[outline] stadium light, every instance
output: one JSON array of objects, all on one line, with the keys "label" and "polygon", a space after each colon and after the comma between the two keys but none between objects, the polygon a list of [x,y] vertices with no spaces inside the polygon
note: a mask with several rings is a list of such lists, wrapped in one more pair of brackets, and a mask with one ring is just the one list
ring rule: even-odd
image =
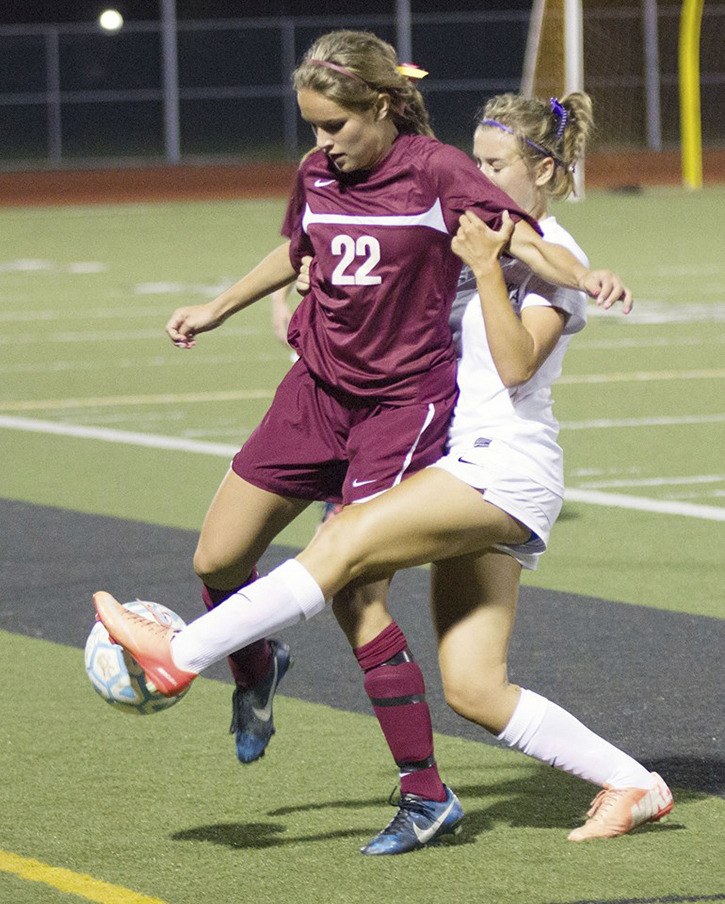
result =
[{"label": "stadium light", "polygon": [[124,21],[123,17],[119,11],[114,9],[106,9],[99,15],[98,22],[100,26],[104,31],[111,32],[117,32],[123,27]]}]

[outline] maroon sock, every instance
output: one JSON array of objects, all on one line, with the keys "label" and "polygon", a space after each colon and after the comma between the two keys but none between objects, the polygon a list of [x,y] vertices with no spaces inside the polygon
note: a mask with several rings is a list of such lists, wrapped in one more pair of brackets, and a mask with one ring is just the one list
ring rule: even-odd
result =
[{"label": "maroon sock", "polygon": [[425,699],[425,687],[422,671],[409,652],[404,632],[393,622],[372,641],[354,650],[355,655],[365,674],[364,686],[391,752],[400,772],[401,794],[417,794],[426,799],[440,801],[445,800],[446,790],[439,775],[434,755],[432,727],[429,708]]},{"label": "maroon sock", "polygon": [[[272,655],[270,645],[266,639],[261,639],[229,655],[227,659],[232,675],[237,686],[243,690],[253,687],[267,674]],[[204,585],[202,591],[202,599],[208,611],[214,608],[240,589],[255,581],[259,576],[256,566],[247,581],[238,588],[227,590],[218,590]]]}]

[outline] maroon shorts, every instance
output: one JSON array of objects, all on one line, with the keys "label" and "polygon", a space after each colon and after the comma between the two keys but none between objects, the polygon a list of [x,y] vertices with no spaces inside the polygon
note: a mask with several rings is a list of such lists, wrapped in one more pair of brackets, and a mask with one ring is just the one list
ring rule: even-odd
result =
[{"label": "maroon shorts", "polygon": [[450,416],[457,397],[392,406],[338,392],[315,379],[300,359],[290,370],[278,388],[270,408],[259,425],[233,459],[232,468],[236,474],[255,486],[281,496],[314,500],[349,503],[375,495],[397,484],[405,477],[433,463],[444,453]]}]

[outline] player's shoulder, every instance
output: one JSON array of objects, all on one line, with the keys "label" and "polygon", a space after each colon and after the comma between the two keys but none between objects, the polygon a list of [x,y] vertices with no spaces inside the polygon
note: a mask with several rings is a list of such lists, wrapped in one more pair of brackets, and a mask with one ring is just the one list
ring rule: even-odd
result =
[{"label": "player's shoulder", "polygon": [[539,221],[543,237],[546,241],[566,247],[569,250],[583,263],[588,266],[588,257],[584,251],[568,230],[563,227],[556,219],[555,217],[550,215],[543,218]]},{"label": "player's shoulder", "polygon": [[468,154],[456,146],[442,142],[436,139],[428,139],[429,144],[426,147],[427,158],[441,166],[469,166],[476,170],[475,165]]},{"label": "player's shoulder", "polygon": [[443,169],[463,163],[473,165],[468,155],[458,148],[442,142],[436,138],[423,135],[409,134],[400,136],[398,140],[400,151],[409,159],[417,160],[422,168],[428,168]]},{"label": "player's shoulder", "polygon": [[326,166],[327,160],[326,156],[323,150],[314,146],[313,148],[306,152],[298,164],[298,175],[318,168],[321,166]]},{"label": "player's shoulder", "polygon": [[[570,288],[553,285],[530,273],[528,277],[522,285],[525,296],[543,298],[550,304],[567,314],[567,320],[563,334],[571,335],[580,331],[586,325],[587,311],[587,297],[584,292]],[[539,220],[544,240],[565,247],[587,267],[589,263],[586,255],[570,233],[551,215]],[[526,300],[523,306],[527,306]]]}]

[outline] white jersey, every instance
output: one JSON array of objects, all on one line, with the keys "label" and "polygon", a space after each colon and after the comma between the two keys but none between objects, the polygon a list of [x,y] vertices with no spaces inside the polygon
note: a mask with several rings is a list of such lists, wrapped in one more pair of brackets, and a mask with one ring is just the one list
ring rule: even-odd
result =
[{"label": "white jersey", "polygon": [[[561,374],[563,358],[572,335],[585,327],[587,298],[583,292],[554,286],[544,281],[517,259],[507,258],[501,263],[514,312],[519,316],[525,308],[535,306],[552,306],[568,314],[564,330],[555,347],[539,369],[529,381],[514,388],[507,388],[500,379],[489,348],[478,293],[474,293],[466,303],[461,322],[458,379],[460,394],[449,430],[449,449],[475,450],[497,446],[510,470],[528,478],[563,498],[563,455],[557,441],[559,426],[553,412],[552,385]],[[545,240],[567,248],[587,267],[587,257],[568,232],[550,215],[540,222]]]}]

